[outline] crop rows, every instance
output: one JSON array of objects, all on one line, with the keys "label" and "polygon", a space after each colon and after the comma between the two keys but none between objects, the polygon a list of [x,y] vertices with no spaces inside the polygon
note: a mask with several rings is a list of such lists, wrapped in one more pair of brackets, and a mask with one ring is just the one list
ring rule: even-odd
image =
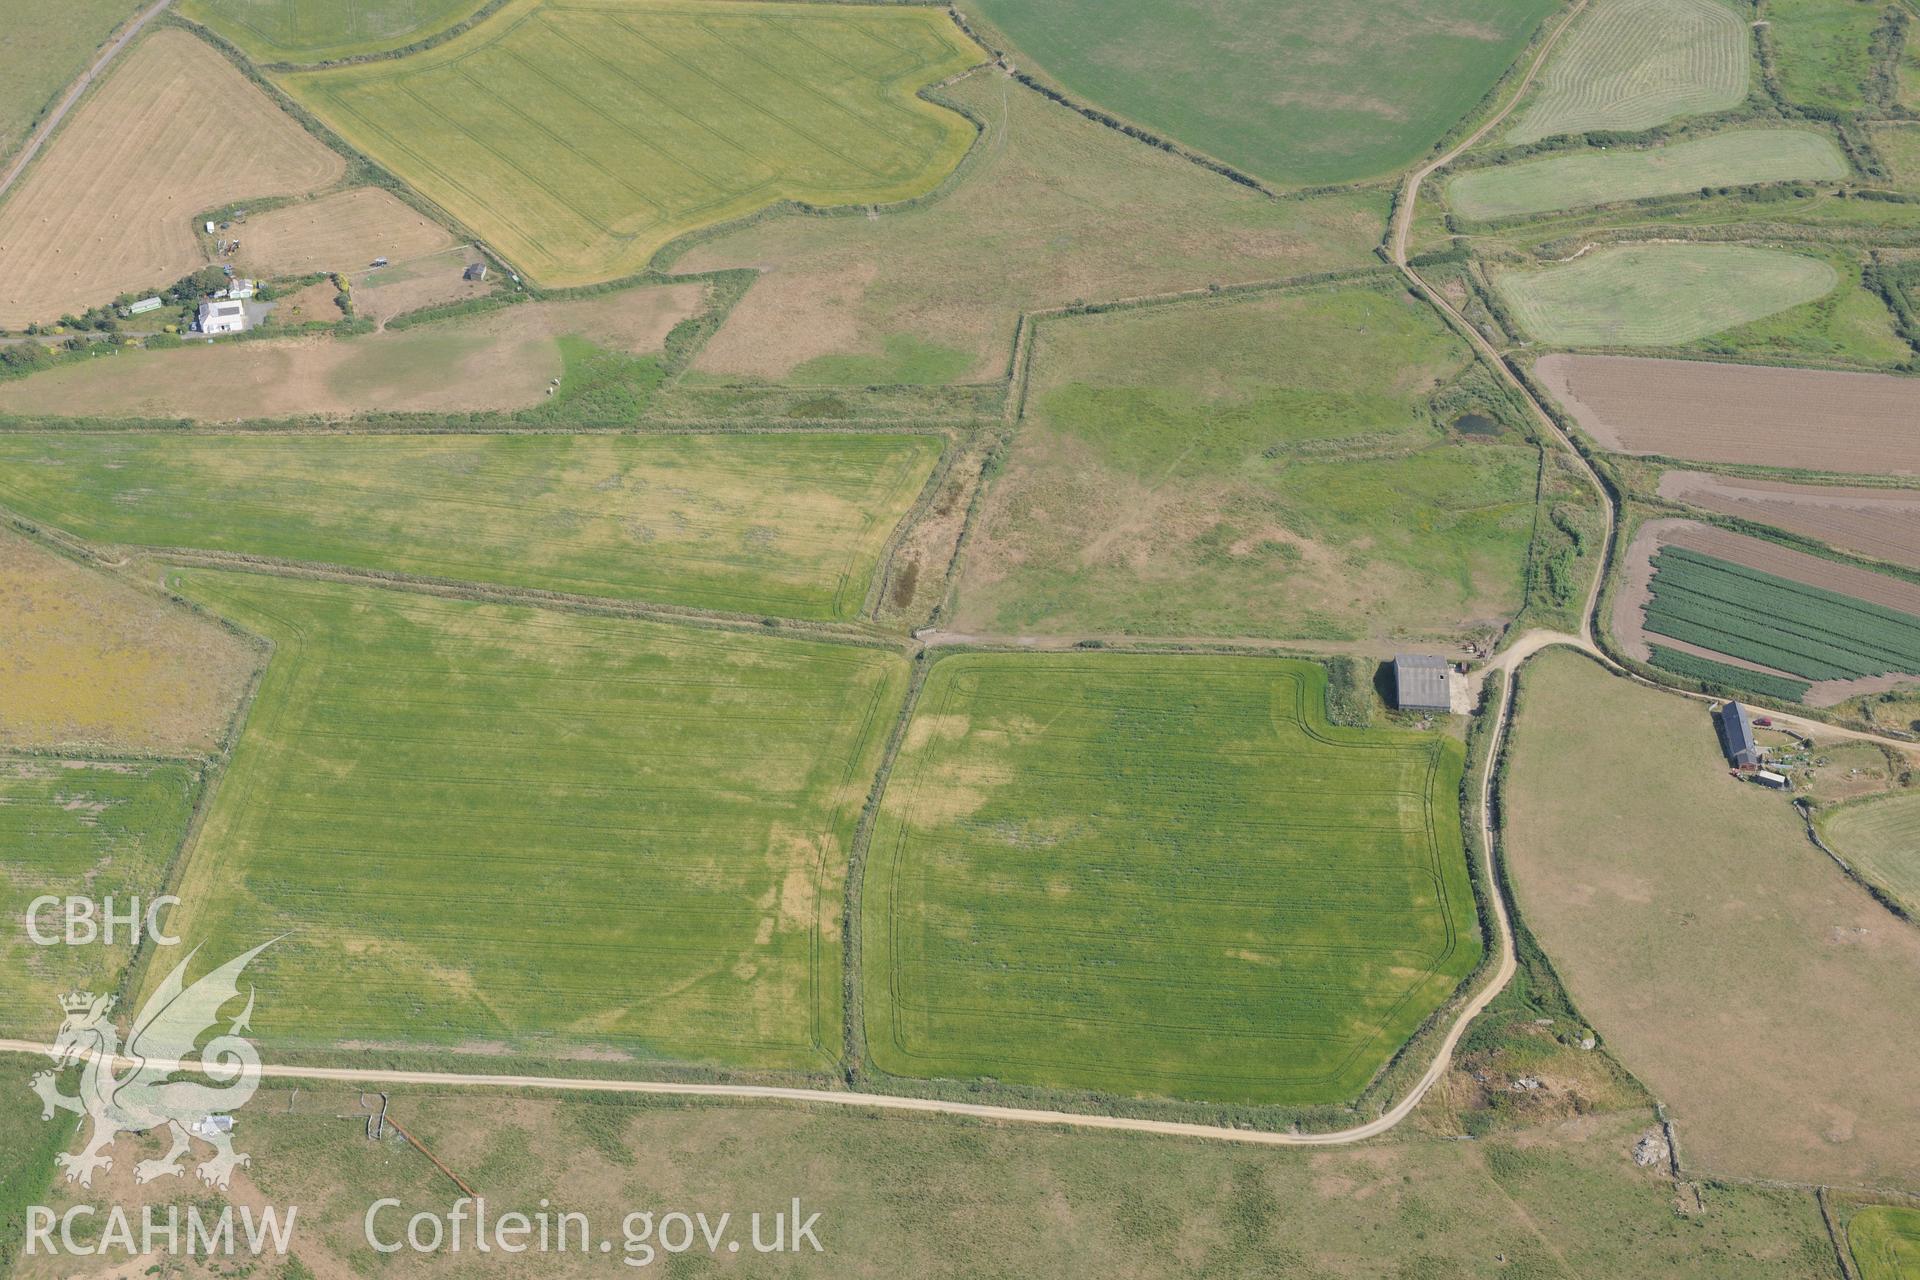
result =
[{"label": "crop rows", "polygon": [[963,117],[913,96],[916,89],[965,68],[972,58],[944,17],[923,9],[737,3],[719,7],[659,0],[517,0],[472,30],[436,48],[399,59],[289,75],[284,87],[346,137],[439,204],[543,283],[569,286],[616,278],[643,270],[657,248],[687,230],[741,216],[786,199],[831,205],[891,202],[925,194],[956,165],[975,135]]},{"label": "crop rows", "polygon": [[1645,630],[1813,680],[1848,679],[1902,672],[1920,673],[1920,618],[1670,545],[1654,557],[1653,599],[1646,611]]},{"label": "crop rows", "polygon": [[1508,133],[1507,141],[1520,145],[1556,135],[1597,130],[1638,131],[1687,115],[1729,109],[1747,96],[1751,58],[1747,27],[1733,7],[1718,0],[1613,0],[1593,7],[1546,69],[1537,98]]},{"label": "crop rows", "polygon": [[236,436],[181,439],[176,435],[0,436],[0,498],[15,509],[84,537],[113,543],[211,550],[576,593],[830,620],[856,616],[885,541],[916,498],[941,450],[932,436],[848,435],[767,436]]},{"label": "crop rows", "polygon": [[1768,698],[1790,702],[1800,702],[1811,688],[1808,683],[1715,661],[1695,654],[1656,644],[1650,646],[1652,664],[1664,670],[1700,681],[1743,690]]},{"label": "crop rows", "polygon": [[1474,962],[1476,943],[1453,802],[1461,762],[1453,745],[1435,736],[1329,729],[1321,714],[1324,674],[1308,664],[1248,659],[974,655],[943,660],[930,675],[884,800],[866,870],[863,947],[869,1051],[878,1067],[903,1076],[977,1075],[1038,1085],[1237,1101],[1332,1102],[1351,1098]]},{"label": "crop rows", "polygon": [[528,1052],[596,1052],[774,1068],[825,1068],[841,1055],[839,926],[848,843],[906,679],[903,659],[873,650],[440,599],[402,592],[197,571],[178,575],[182,592],[274,640],[277,649],[183,880],[192,936],[225,953],[285,932],[260,969],[262,1047],[362,1041],[417,1048],[504,1045]]},{"label": "crop rows", "polygon": [[[184,833],[200,779],[196,768],[182,763],[98,763],[0,755],[0,913],[10,926],[0,933],[0,1035],[51,1035],[62,1019],[56,997],[72,989],[114,990],[132,950],[123,928],[112,945],[39,947],[31,945],[23,927],[29,900],[44,895],[85,895],[97,900],[111,896],[123,911],[128,898],[157,895],[162,872]],[[59,929],[56,921],[42,916],[41,927]]]},{"label": "crop rows", "polygon": [[1920,918],[1920,794],[1905,792],[1840,806],[1821,813],[1819,827],[1828,844],[1854,865],[1857,870],[1904,904],[1910,913]]}]

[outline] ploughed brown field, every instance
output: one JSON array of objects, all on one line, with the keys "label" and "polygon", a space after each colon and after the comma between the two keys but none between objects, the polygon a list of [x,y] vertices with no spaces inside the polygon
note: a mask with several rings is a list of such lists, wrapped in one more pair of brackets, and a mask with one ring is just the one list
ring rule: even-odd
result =
[{"label": "ploughed brown field", "polygon": [[1700,461],[1863,474],[1920,475],[1920,378],[1645,358],[1552,354],[1541,358],[1534,369],[1540,381],[1604,449]]},{"label": "ploughed brown field", "polygon": [[1769,525],[1824,542],[1839,549],[1881,561],[1920,568],[1920,491],[1798,484],[1786,482],[1719,476],[1703,472],[1671,471],[1662,476],[1657,489],[1661,497],[1722,514]]}]

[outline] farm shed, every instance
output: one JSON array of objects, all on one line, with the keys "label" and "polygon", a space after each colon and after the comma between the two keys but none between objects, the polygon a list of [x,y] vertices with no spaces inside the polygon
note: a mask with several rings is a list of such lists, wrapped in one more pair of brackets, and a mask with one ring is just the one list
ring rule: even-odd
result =
[{"label": "farm shed", "polygon": [[1394,660],[1396,703],[1401,710],[1451,712],[1449,665],[1445,658],[1429,655],[1399,655]]},{"label": "farm shed", "polygon": [[235,333],[244,331],[249,325],[245,307],[240,301],[203,301],[200,305],[196,323],[199,330],[208,334]]},{"label": "farm shed", "polygon": [[1724,747],[1729,761],[1737,768],[1759,767],[1763,758],[1755,736],[1751,716],[1747,708],[1736,701],[1730,701],[1721,708],[1719,722]]},{"label": "farm shed", "polygon": [[487,265],[482,262],[475,262],[468,265],[463,273],[463,278],[468,281],[484,281],[487,274]]},{"label": "farm shed", "polygon": [[129,316],[148,313],[160,309],[163,304],[162,299],[157,296],[151,296],[132,303],[127,307],[126,312]]}]

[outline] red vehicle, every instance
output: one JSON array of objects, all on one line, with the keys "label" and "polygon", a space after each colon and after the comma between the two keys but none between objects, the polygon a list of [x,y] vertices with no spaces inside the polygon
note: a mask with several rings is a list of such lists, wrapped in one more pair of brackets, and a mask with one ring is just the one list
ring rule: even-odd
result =
[{"label": "red vehicle", "polygon": [[1756,717],[1753,723],[1758,727],[1765,727],[1769,728],[1773,727],[1773,723],[1771,719],[1767,717]]}]

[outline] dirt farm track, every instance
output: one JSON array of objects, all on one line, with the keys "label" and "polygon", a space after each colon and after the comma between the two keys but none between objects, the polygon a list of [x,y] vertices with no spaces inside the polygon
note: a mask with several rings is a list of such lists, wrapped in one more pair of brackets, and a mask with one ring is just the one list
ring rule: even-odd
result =
[{"label": "dirt farm track", "polygon": [[1540,382],[1605,450],[1703,461],[1846,473],[1920,475],[1920,378],[1645,358],[1552,354],[1539,359],[1535,371]]},{"label": "dirt farm track", "polygon": [[0,204],[0,327],[17,328],[110,301],[123,291],[164,287],[205,262],[191,222],[196,215],[233,200],[314,191],[339,179],[346,162],[316,141],[212,48],[185,32],[165,28],[144,36],[117,64]]}]

